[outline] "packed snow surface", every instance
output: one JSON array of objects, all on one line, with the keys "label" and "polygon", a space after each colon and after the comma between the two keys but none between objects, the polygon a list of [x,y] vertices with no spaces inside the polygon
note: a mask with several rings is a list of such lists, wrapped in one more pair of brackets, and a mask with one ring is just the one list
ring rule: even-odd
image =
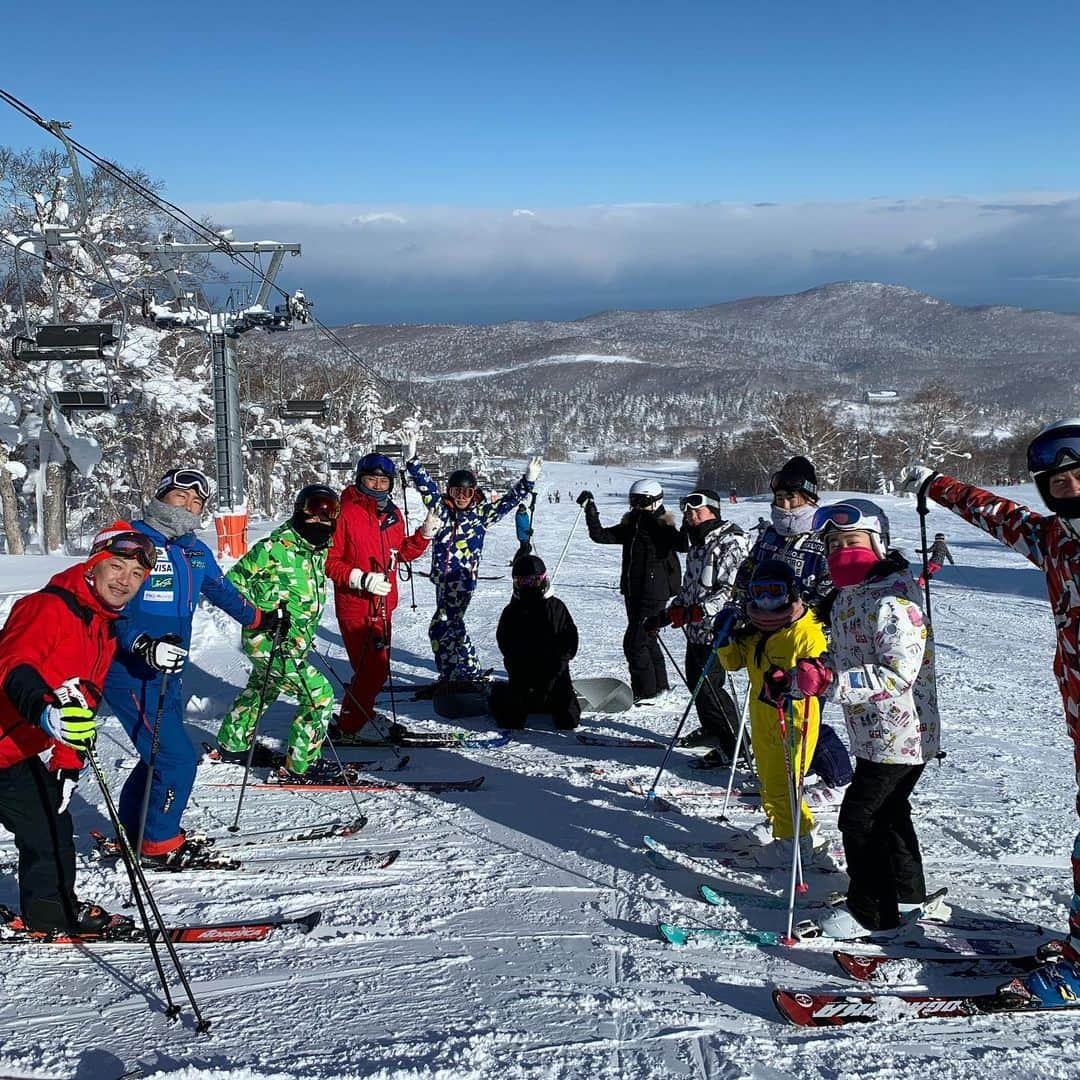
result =
[{"label": "packed snow surface", "polygon": [[[195,993],[213,1026],[208,1036],[165,1021],[159,985],[146,947],[77,948],[9,946],[0,965],[0,1075],[108,1080],[129,1073],[197,1078],[340,1077],[602,1077],[831,1078],[1076,1077],[1077,1013],[796,1029],[780,1023],[771,1001],[772,988],[857,990],[822,949],[672,948],[657,938],[656,923],[782,929],[784,912],[745,905],[711,908],[696,898],[699,881],[781,893],[787,874],[759,877],[723,869],[661,871],[645,857],[641,836],[705,841],[720,836],[718,799],[679,799],[680,815],[647,813],[626,782],[650,783],[661,754],[649,750],[587,747],[539,722],[503,749],[485,751],[413,750],[406,777],[486,779],[475,794],[360,794],[370,824],[354,839],[264,849],[282,860],[271,873],[187,873],[150,879],[166,921],[213,921],[322,909],[323,923],[309,935],[281,930],[262,943],[178,947]],[[1063,928],[1071,890],[1067,859],[1076,827],[1071,756],[1051,667],[1054,631],[1039,572],[945,510],[932,509],[928,530],[946,532],[956,563],[934,579],[934,612],[946,759],[928,768],[913,798],[931,889],[946,883],[956,911],[1005,914]],[[575,676],[625,676],[618,549],[591,544],[581,522],[555,587],[582,630]],[[593,489],[605,522],[618,520],[630,481],[645,474],[663,480],[671,507],[694,479],[685,463],[629,470],[555,464],[544,470],[535,520],[537,548],[552,568],[580,512],[570,494]],[[237,626],[215,610],[196,617],[193,654],[185,678],[191,739],[209,740],[247,674]],[[397,717],[415,728],[440,728],[428,702],[411,702],[407,687],[434,677],[426,629],[433,605],[431,585],[417,574],[415,611],[406,584],[393,628]],[[511,590],[507,566],[515,545],[510,519],[489,532],[482,580],[467,620],[484,662],[499,667],[494,626]],[[349,794],[253,790],[245,798],[241,828],[299,826],[355,813]],[[121,872],[100,865],[90,853],[89,830],[109,828],[101,793],[85,774],[74,802],[81,895],[121,908],[130,898]],[[236,766],[202,765],[185,824],[224,837],[237,805]],[[653,706],[610,717],[587,715],[581,729],[630,736],[671,736],[689,697],[680,687]],[[70,559],[0,558],[0,615]],[[302,854],[397,848],[402,857],[386,871],[331,873]],[[114,720],[104,720],[97,749],[115,792],[132,764],[132,748]],[[913,501],[884,496],[895,543],[912,554],[920,535]],[[689,770],[690,751],[674,756],[667,781],[683,789],[721,786],[728,774]],[[342,678],[349,672],[330,604],[318,648]],[[0,835],[0,902],[15,905],[14,848]],[[723,512],[748,528],[769,511],[765,500],[745,500]],[[292,706],[282,699],[267,714],[263,734],[281,740]],[[811,896],[835,890],[843,878],[811,877]],[[752,809],[739,808],[734,823],[748,829],[762,819]],[[669,628],[664,639],[681,663],[680,633]],[[931,990],[953,992],[959,981],[936,975]],[[830,705],[825,718],[843,731],[841,713]],[[835,816],[824,816],[821,829],[836,838]],[[489,731],[480,719],[452,726]],[[1034,502],[1033,487],[1008,492]],[[393,764],[393,751],[366,753]],[[963,983],[990,990],[993,978]]]}]

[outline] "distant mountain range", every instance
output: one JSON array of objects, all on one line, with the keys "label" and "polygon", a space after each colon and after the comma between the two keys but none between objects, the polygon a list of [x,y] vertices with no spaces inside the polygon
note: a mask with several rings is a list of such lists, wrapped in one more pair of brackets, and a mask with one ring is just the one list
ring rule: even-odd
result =
[{"label": "distant mountain range", "polygon": [[[890,389],[907,395],[928,382],[946,380],[966,399],[1010,408],[1037,409],[1077,398],[1080,387],[1080,316],[999,306],[960,307],[898,285],[841,281],[792,295],[755,297],[692,310],[608,311],[571,322],[513,322],[490,326],[346,326],[337,332],[385,377],[402,383],[401,393],[420,402],[442,424],[495,419],[487,404],[497,401],[508,407],[497,411],[520,432],[541,402],[550,428],[568,427],[560,433],[571,442],[586,441],[599,408],[615,437],[627,422],[642,424],[659,409],[657,428],[697,425],[752,415],[753,400],[764,392],[809,389],[856,401],[866,390]],[[282,346],[308,354],[329,349],[311,334],[288,334]]]}]

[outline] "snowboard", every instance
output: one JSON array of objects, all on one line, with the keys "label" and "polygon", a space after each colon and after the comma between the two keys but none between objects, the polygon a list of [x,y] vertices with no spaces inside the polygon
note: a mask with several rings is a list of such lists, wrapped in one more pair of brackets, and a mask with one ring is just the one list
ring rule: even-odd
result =
[{"label": "snowboard", "polygon": [[573,687],[583,712],[617,713],[627,711],[633,706],[633,692],[630,686],[618,679],[599,677],[597,678],[573,679]]}]

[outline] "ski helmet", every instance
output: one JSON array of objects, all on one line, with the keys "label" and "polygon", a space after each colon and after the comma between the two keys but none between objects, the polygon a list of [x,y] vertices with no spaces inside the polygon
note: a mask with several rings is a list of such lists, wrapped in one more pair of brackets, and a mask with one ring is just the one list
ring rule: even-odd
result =
[{"label": "ski helmet", "polygon": [[360,486],[360,477],[365,476],[380,476],[388,478],[393,482],[396,472],[396,467],[392,459],[382,454],[370,453],[361,457],[357,465],[356,478],[357,486]]},{"label": "ski helmet", "polygon": [[866,499],[855,498],[823,506],[816,511],[813,521],[813,531],[822,533],[823,539],[831,531],[835,530],[843,532],[864,531],[870,535],[872,547],[879,558],[884,558],[889,544],[889,523],[887,515],[876,503]]},{"label": "ski helmet", "polygon": [[156,488],[154,498],[159,500],[173,490],[195,490],[202,500],[204,504],[209,501],[211,494],[211,483],[206,474],[199,470],[191,468],[178,468],[167,471],[160,479]]},{"label": "ski helmet", "polygon": [[548,582],[545,563],[538,556],[530,554],[524,554],[515,558],[512,567],[512,576],[516,595],[521,589],[539,589],[546,593]]},{"label": "ski helmet", "polygon": [[798,591],[794,572],[788,564],[779,559],[765,559],[755,568],[748,586],[751,604],[764,611],[781,611],[791,606],[798,598]]},{"label": "ski helmet", "polygon": [[1033,475],[1037,487],[1047,507],[1054,513],[1067,518],[1080,518],[1080,497],[1055,497],[1050,492],[1049,480],[1053,475],[1080,466],[1080,418],[1068,418],[1053,423],[1044,428],[1029,445],[1027,453],[1028,468]]},{"label": "ski helmet", "polygon": [[643,479],[634,482],[631,486],[628,499],[631,508],[641,508],[661,502],[664,494],[662,485],[657,480]]},{"label": "ski helmet", "polygon": [[478,486],[476,474],[472,470],[466,469],[457,469],[450,474],[447,484],[447,489],[455,487],[470,489]]},{"label": "ski helmet", "polygon": [[810,502],[817,503],[818,493],[816,471],[812,463],[804,456],[795,456],[785,463],[770,479],[770,487],[773,492],[780,490],[802,493]]},{"label": "ski helmet", "polygon": [[[325,547],[333,536],[340,513],[341,506],[338,494],[326,485],[318,484],[310,484],[301,489],[296,498],[290,525],[300,536],[317,548]],[[316,517],[316,522],[308,521],[308,517]]]}]

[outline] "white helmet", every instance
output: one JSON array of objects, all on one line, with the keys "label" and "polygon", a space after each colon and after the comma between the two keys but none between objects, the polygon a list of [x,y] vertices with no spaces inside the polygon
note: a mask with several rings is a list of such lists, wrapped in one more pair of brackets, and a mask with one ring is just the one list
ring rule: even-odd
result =
[{"label": "white helmet", "polygon": [[629,503],[631,507],[645,507],[661,502],[664,494],[662,486],[659,481],[644,479],[633,482],[629,494]]},{"label": "white helmet", "polygon": [[854,498],[819,507],[814,515],[813,529],[824,537],[830,530],[846,531],[865,531],[870,535],[872,547],[879,558],[884,558],[890,541],[888,516],[879,505],[867,499]]}]

